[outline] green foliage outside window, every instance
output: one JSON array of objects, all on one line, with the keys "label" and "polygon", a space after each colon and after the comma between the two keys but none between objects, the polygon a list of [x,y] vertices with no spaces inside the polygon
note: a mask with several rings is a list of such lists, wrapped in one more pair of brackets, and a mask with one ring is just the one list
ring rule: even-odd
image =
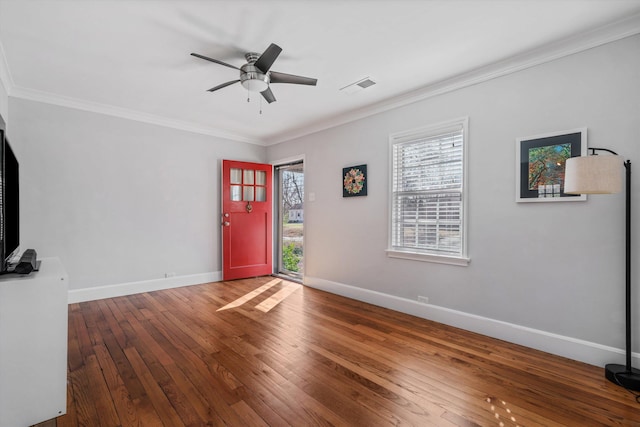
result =
[{"label": "green foliage outside window", "polygon": [[294,272],[298,272],[298,265],[300,258],[293,243],[291,243],[283,247],[283,252],[282,250],[284,268],[289,271]]}]

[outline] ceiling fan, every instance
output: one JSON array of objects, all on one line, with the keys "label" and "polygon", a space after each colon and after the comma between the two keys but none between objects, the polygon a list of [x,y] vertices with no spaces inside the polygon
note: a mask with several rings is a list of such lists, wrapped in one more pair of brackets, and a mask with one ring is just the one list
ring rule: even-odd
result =
[{"label": "ceiling fan", "polygon": [[236,83],[240,82],[243,87],[252,92],[260,92],[266,101],[270,103],[277,101],[270,87],[270,83],[284,83],[316,86],[318,79],[287,74],[275,71],[270,71],[271,67],[281,52],[283,50],[277,45],[272,43],[261,55],[250,51],[244,55],[247,63],[239,68],[233,65],[205,56],[195,53],[190,55],[241,71],[239,79],[223,83],[208,90],[210,93]]}]

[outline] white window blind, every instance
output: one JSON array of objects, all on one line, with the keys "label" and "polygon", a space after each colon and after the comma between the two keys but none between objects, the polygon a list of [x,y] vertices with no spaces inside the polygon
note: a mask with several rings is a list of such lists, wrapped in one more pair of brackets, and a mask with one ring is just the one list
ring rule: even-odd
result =
[{"label": "white window blind", "polygon": [[392,188],[390,238],[390,250],[446,256],[466,257],[464,241],[464,163],[465,143],[464,139],[465,121],[458,121],[452,125],[392,138]]}]

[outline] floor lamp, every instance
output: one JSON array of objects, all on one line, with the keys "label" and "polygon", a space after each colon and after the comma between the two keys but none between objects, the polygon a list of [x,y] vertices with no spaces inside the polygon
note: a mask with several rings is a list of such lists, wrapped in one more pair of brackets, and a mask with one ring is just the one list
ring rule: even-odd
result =
[{"label": "floor lamp", "polygon": [[[614,152],[608,149],[598,148],[589,148],[591,155],[567,159],[565,167],[565,187],[564,192],[568,194],[610,194],[620,192],[622,188],[622,165],[626,171],[626,361],[625,365],[617,364],[606,364],[605,369],[605,375],[607,379],[618,385],[630,390],[640,391],[640,369],[632,368],[631,323],[631,163],[628,159],[623,163],[620,157]],[[597,155],[595,151],[604,151],[613,155]]]}]

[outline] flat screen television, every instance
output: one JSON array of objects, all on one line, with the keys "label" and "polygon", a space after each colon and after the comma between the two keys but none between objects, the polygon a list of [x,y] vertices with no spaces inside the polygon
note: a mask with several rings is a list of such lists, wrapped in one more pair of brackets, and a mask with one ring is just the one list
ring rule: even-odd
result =
[{"label": "flat screen television", "polygon": [[19,164],[15,155],[6,137],[6,126],[4,121],[0,115],[0,272],[6,272],[9,268],[9,262],[18,252],[20,240],[19,230],[20,226],[19,221],[20,217],[19,212]]}]

